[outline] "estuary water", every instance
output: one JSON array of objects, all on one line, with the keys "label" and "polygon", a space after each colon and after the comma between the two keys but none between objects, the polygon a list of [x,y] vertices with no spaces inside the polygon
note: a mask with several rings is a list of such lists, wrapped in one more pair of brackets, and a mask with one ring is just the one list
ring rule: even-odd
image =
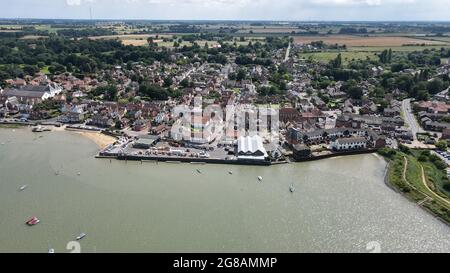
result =
[{"label": "estuary water", "polygon": [[[379,246],[382,252],[450,252],[450,228],[384,184],[385,160],[375,155],[352,156],[305,163],[298,163],[267,167],[130,162],[93,158],[99,149],[92,141],[73,132],[54,132],[35,134],[26,129],[0,129],[0,252],[47,252],[50,246],[57,252],[68,252],[67,243],[83,232],[88,235],[80,242],[82,252],[369,252],[367,244]],[[31,227],[25,225],[25,221],[35,215],[42,221],[38,225]],[[293,194],[288,190],[291,184],[297,189]],[[20,193],[19,186],[30,185]],[[259,182],[257,176],[263,176],[263,181]]]}]

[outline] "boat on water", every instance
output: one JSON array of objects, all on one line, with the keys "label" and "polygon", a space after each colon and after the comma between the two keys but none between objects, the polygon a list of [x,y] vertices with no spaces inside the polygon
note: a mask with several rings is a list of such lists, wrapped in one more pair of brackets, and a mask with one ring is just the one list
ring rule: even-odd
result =
[{"label": "boat on water", "polygon": [[197,171],[200,175],[202,173],[200,169],[197,169]]},{"label": "boat on water", "polygon": [[34,217],[30,218],[27,222],[26,220],[26,224],[29,226],[32,226],[37,225],[40,221],[37,217]]},{"label": "boat on water", "polygon": [[80,176],[81,174],[81,172],[78,172],[77,175]]},{"label": "boat on water", "polygon": [[51,254],[55,253],[55,250],[52,248],[51,247],[48,251],[49,254]]},{"label": "boat on water", "polygon": [[262,181],[263,180],[262,176],[259,176],[257,177],[259,181]]},{"label": "boat on water", "polygon": [[81,233],[80,235],[76,237],[76,240],[79,241],[83,239],[85,236],[86,238],[86,234],[85,233]]},{"label": "boat on water", "polygon": [[231,171],[227,172],[231,175],[234,173]]},{"label": "boat on water", "polygon": [[292,184],[289,188],[290,192],[293,193],[295,192],[295,188]]},{"label": "boat on water", "polygon": [[28,189],[28,185],[24,185],[20,187],[19,190],[20,191],[24,191],[27,187]]},{"label": "boat on water", "polygon": [[43,132],[44,130],[42,126],[37,126],[32,128],[32,132]]}]

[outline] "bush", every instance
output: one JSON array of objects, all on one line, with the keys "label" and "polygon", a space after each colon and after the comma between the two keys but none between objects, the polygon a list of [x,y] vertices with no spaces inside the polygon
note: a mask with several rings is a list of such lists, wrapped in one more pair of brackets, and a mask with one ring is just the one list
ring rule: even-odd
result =
[{"label": "bush", "polygon": [[396,151],[392,149],[386,148],[381,148],[383,149],[379,149],[378,152],[381,155],[385,157],[393,159],[392,158],[396,155]]},{"label": "bush", "polygon": [[405,146],[400,144],[399,146],[399,150],[404,153],[407,154],[411,153],[410,152],[410,149],[409,148]]},{"label": "bush", "polygon": [[445,190],[450,192],[450,181],[449,183],[448,181],[444,183],[443,187]]},{"label": "bush", "polygon": [[418,157],[418,158],[419,161],[423,162],[427,162],[428,161],[428,157],[426,155],[422,154]]},{"label": "bush", "polygon": [[447,142],[445,141],[440,141],[436,144],[436,148],[441,151],[446,151],[447,149]]}]

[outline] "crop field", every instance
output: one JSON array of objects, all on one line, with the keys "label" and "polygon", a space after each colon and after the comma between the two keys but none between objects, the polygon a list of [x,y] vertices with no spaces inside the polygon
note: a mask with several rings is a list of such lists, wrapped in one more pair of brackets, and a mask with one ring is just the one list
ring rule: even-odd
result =
[{"label": "crop field", "polygon": [[110,39],[129,40],[145,40],[145,41],[150,37],[157,39],[160,38],[170,38],[173,36],[169,34],[162,34],[158,35],[154,34],[127,34],[123,35],[116,35],[96,36],[92,36],[88,38],[94,40],[106,39]]},{"label": "crop field", "polygon": [[339,53],[341,53],[344,64],[348,64],[351,60],[364,60],[368,58],[374,60],[378,58],[377,53],[373,52],[349,52],[346,51],[342,52],[323,52],[305,53],[301,53],[299,56],[305,59],[312,59],[312,60],[324,63],[328,63],[329,62],[337,57]]},{"label": "crop field", "polygon": [[328,36],[298,36],[294,37],[295,43],[310,43],[316,41],[322,41],[327,44],[334,44],[345,45],[349,47],[388,47],[392,46],[415,45],[419,45],[423,44],[428,45],[445,45],[448,43],[441,41],[434,41],[414,38],[397,36],[397,37],[376,36],[366,37],[346,35],[330,35]]},{"label": "crop field", "polygon": [[302,30],[298,29],[300,28],[288,27],[246,27],[237,31],[237,33],[250,33],[251,31],[254,33],[292,33],[292,31],[298,32]]},{"label": "crop field", "polygon": [[445,48],[450,48],[450,44],[445,45],[445,44],[441,45],[427,45],[423,46],[419,45],[415,46],[390,46],[362,47],[363,46],[351,47],[347,48],[348,51],[359,52],[380,52],[386,49],[391,49],[395,52],[407,52],[422,51],[426,49],[430,49],[431,50],[433,49],[438,50],[444,47]]}]

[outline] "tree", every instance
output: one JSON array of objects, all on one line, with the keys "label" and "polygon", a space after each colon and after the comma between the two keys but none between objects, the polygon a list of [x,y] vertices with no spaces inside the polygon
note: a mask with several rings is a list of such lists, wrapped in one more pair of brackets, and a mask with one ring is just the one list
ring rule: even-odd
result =
[{"label": "tree", "polygon": [[164,80],[164,87],[169,87],[173,84],[173,80],[172,77],[168,76],[170,77],[166,77]]},{"label": "tree", "polygon": [[151,99],[160,100],[166,100],[169,96],[169,92],[164,88],[157,85],[146,83],[144,83],[139,86],[139,90],[138,93],[143,96],[145,96]]},{"label": "tree", "polygon": [[442,151],[446,151],[447,149],[447,142],[442,140],[440,141],[435,145],[438,150]]},{"label": "tree", "polygon": [[431,94],[436,94],[440,92],[444,89],[444,84],[442,80],[438,78],[437,78],[428,82],[427,87],[428,92]]},{"label": "tree", "polygon": [[399,150],[404,153],[407,154],[411,153],[410,152],[410,150],[407,146],[400,144],[399,146]]},{"label": "tree", "polygon": [[111,101],[115,101],[117,100],[118,90],[116,86],[111,84],[110,85],[97,87],[92,93],[95,96],[99,96],[103,95],[105,99]]},{"label": "tree", "polygon": [[446,181],[443,186],[443,187],[446,191],[450,192],[450,181]]},{"label": "tree", "polygon": [[416,98],[421,101],[427,101],[429,100],[430,94],[429,95],[428,91],[424,90],[419,90],[417,93]]},{"label": "tree", "polygon": [[331,61],[331,66],[334,68],[341,68],[342,66],[342,56],[340,52],[335,59]]},{"label": "tree", "polygon": [[184,79],[180,82],[180,86],[183,86],[181,87],[186,88],[190,86],[190,84],[189,80],[185,78],[186,79]]},{"label": "tree", "polygon": [[387,49],[383,51],[382,51],[380,55],[379,56],[380,62],[384,63],[382,64],[390,63],[392,60],[392,49],[387,50]]},{"label": "tree", "polygon": [[358,100],[362,99],[363,93],[363,92],[362,88],[357,86],[352,86],[354,87],[350,87],[348,91],[348,95],[353,99],[357,99]]},{"label": "tree", "polygon": [[244,69],[240,68],[242,69],[239,69],[236,76],[236,80],[239,81],[245,80],[247,77],[247,73]]}]

